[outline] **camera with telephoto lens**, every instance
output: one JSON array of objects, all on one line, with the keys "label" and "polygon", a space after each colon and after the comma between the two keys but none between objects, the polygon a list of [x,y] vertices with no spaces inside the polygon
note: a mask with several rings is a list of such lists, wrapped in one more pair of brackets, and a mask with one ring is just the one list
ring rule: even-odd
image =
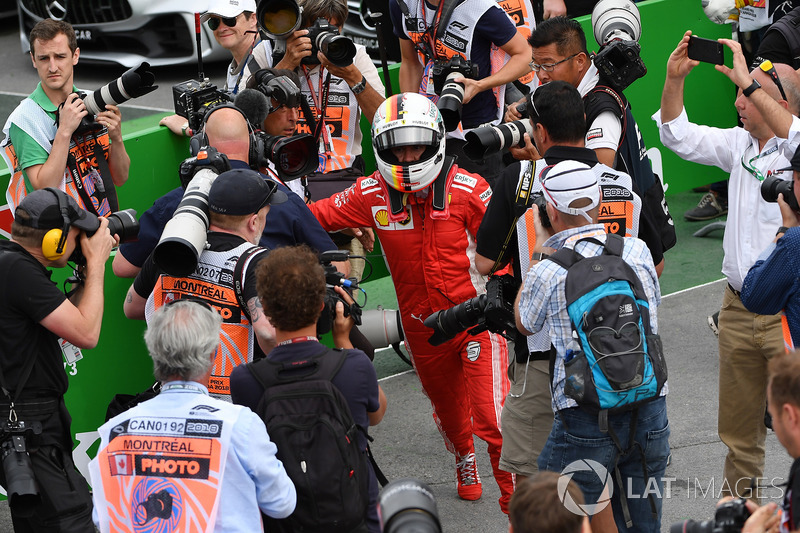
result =
[{"label": "camera with telephoto lens", "polygon": [[259,0],[257,4],[256,15],[258,27],[268,36],[273,39],[273,65],[277,64],[286,53],[286,38],[299,28],[302,21],[302,14],[303,8],[294,0]]},{"label": "camera with telephoto lens", "polygon": [[155,75],[149,70],[150,66],[147,62],[143,62],[139,66],[131,68],[119,77],[101,88],[91,92],[78,92],[79,97],[83,100],[88,113],[75,130],[75,134],[82,135],[101,130],[102,126],[94,120],[96,115],[105,110],[105,105],[118,105],[131,99],[141,97],[159,88],[155,84]]},{"label": "camera with telephoto lens", "polygon": [[190,128],[194,131],[201,129],[204,117],[209,110],[219,104],[231,102],[231,96],[220,90],[206,78],[202,81],[190,80],[173,85],[173,100],[175,113],[182,117],[187,119]]},{"label": "camera with telephoto lens", "polygon": [[[140,224],[137,218],[137,213],[135,209],[130,208],[113,212],[107,215],[108,226],[111,236],[118,236],[120,244],[137,240],[140,228]],[[68,260],[78,265],[86,265],[86,258],[83,256],[79,240],[75,249]],[[86,231],[87,237],[92,237],[96,231]]]},{"label": "camera with telephoto lens", "polygon": [[[302,95],[296,84],[287,76],[277,76],[266,69],[261,69],[252,74],[252,78],[255,83],[255,89],[262,93],[269,99],[274,99],[278,104],[278,108],[284,106],[292,108],[300,107]],[[270,100],[269,102],[269,112],[275,111]]]},{"label": "camera with telephoto lens", "polygon": [[638,41],[641,35],[641,21],[639,12],[632,0],[600,0],[595,6],[592,12],[592,26],[595,38],[601,49],[591,58],[600,75],[602,83],[606,83],[617,91],[622,91],[632,83],[646,74],[647,70],[640,56],[641,49]]},{"label": "camera with telephoto lens", "polygon": [[749,517],[750,513],[745,504],[746,499],[738,498],[720,504],[716,509],[714,519],[698,522],[690,520],[670,525],[670,533],[740,533],[746,521]]},{"label": "camera with telephoto lens", "polygon": [[415,479],[400,479],[387,484],[382,490],[379,497],[379,516],[383,533],[441,533],[442,529],[439,518],[436,502],[429,486]]},{"label": "camera with telephoto lens", "polygon": [[344,250],[331,250],[320,253],[320,262],[324,269],[326,281],[326,291],[323,310],[317,322],[317,334],[321,335],[331,330],[336,316],[336,302],[342,302],[344,306],[344,317],[352,316],[356,325],[361,325],[362,309],[355,301],[350,305],[333,289],[338,286],[343,287],[352,297],[352,290],[358,288],[358,281],[354,278],[347,278],[331,263],[349,261],[349,252]]},{"label": "camera with telephoto lens", "polygon": [[488,126],[476,128],[465,133],[466,142],[463,148],[464,152],[471,160],[478,161],[483,159],[488,155],[510,147],[525,147],[524,134],[527,133],[532,139],[533,131],[533,125],[528,118],[523,119],[494,126]]},{"label": "camera with telephoto lens", "polygon": [[486,285],[486,293],[470,299],[449,309],[437,311],[429,316],[424,320],[424,325],[434,330],[433,335],[427,340],[431,345],[438,346],[451,339],[458,334],[468,329],[472,336],[487,330],[508,337],[516,330],[516,323],[514,313],[514,301],[520,284],[509,274],[490,277]]},{"label": "camera with telephoto lens", "polygon": [[5,487],[10,506],[16,515],[22,517],[31,517],[41,502],[41,498],[27,447],[28,440],[31,435],[39,435],[42,431],[41,422],[37,421],[29,423],[22,421],[13,422],[9,420],[4,423],[0,432],[0,457],[6,482]]},{"label": "camera with telephoto lens", "polygon": [[307,28],[308,32],[307,36],[311,41],[312,46],[311,51],[311,55],[303,58],[301,64],[312,65],[320,64],[317,54],[320,50],[332,64],[339,67],[346,67],[351,65],[356,54],[356,50],[355,45],[352,40],[347,37],[340,35],[339,29],[324,18],[318,18],[313,25]]},{"label": "camera with telephoto lens", "polygon": [[477,79],[479,75],[479,70],[477,65],[457,55],[448,60],[435,60],[431,70],[431,76],[433,80],[435,93],[439,95],[437,106],[441,114],[446,131],[452,131],[457,128],[461,120],[462,109],[465,87],[464,83],[452,81],[457,77],[461,76],[471,79]]},{"label": "camera with telephoto lens", "polygon": [[196,269],[199,257],[206,245],[209,224],[208,195],[211,187],[217,175],[231,168],[228,158],[211,147],[202,147],[196,156],[182,161],[179,171],[181,182],[185,192],[172,217],[167,223],[153,252],[153,260],[158,267],[171,276],[180,277],[188,276]]},{"label": "camera with telephoto lens", "polygon": [[775,175],[770,175],[765,178],[761,185],[761,196],[765,201],[773,203],[778,201],[778,195],[782,193],[784,201],[795,211],[800,211],[800,206],[794,194],[793,187],[793,180],[784,180]]}]

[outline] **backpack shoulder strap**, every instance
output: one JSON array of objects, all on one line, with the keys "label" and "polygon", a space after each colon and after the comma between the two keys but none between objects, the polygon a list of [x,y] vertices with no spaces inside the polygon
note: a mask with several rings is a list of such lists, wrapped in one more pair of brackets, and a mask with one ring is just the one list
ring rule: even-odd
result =
[{"label": "backpack shoulder strap", "polygon": [[605,252],[610,255],[621,257],[624,247],[624,240],[619,234],[611,233],[607,234],[606,241],[604,245]]},{"label": "backpack shoulder strap", "polygon": [[323,350],[317,354],[302,361],[282,362],[275,362],[268,359],[263,359],[257,362],[248,363],[247,367],[253,376],[262,386],[266,390],[271,387],[280,384],[292,383],[309,379],[315,379],[330,381],[336,376],[346,360],[347,352],[340,349],[333,349],[322,345]]},{"label": "backpack shoulder strap", "polygon": [[241,254],[235,266],[233,274],[233,281],[234,291],[238,305],[249,321],[252,325],[252,320],[243,294],[244,280],[244,268],[249,263],[248,259],[258,253],[269,249],[259,246],[253,246]]}]

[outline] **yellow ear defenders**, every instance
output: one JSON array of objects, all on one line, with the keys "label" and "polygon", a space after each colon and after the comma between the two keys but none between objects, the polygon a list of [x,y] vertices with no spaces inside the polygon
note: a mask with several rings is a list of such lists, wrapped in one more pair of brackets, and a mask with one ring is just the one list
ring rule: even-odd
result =
[{"label": "yellow ear defenders", "polygon": [[54,194],[57,198],[59,211],[61,212],[63,223],[62,228],[53,228],[46,233],[43,239],[41,248],[44,258],[51,261],[57,260],[63,256],[70,227],[70,220],[68,212],[68,204],[65,192],[49,187],[45,189]]}]

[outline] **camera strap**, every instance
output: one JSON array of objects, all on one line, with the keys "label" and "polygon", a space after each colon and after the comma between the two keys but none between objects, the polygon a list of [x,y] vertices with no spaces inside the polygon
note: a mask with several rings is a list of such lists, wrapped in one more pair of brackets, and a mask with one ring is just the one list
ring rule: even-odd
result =
[{"label": "camera strap", "polygon": [[[318,142],[321,137],[326,154],[333,151],[329,132],[325,126],[325,116],[327,108],[331,74],[330,71],[325,72],[325,70],[321,65],[319,66],[318,91],[315,93],[308,70],[303,64],[303,70],[317,113],[317,122],[313,131],[314,140]],[[323,76],[326,78],[323,83]],[[318,100],[316,95],[320,95]]]},{"label": "camera strap", "polygon": [[515,196],[514,211],[514,218],[504,242],[496,260],[490,271],[489,276],[493,275],[500,267],[503,262],[504,257],[507,247],[510,242],[515,231],[517,222],[519,218],[527,209],[530,204],[531,191],[533,186],[533,170],[536,164],[535,161],[527,161],[528,164],[518,184]]}]

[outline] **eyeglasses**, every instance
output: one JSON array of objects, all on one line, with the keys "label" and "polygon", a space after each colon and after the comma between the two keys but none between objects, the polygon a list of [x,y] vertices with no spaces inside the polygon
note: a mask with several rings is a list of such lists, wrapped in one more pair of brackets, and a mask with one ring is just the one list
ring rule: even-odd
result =
[{"label": "eyeglasses", "polygon": [[207,21],[209,28],[213,31],[217,30],[221,23],[229,27],[235,27],[237,24],[238,16],[234,17],[220,17],[212,16]]},{"label": "eyeglasses", "polygon": [[578,52],[566,58],[561,60],[554,63],[546,64],[537,64],[532,60],[529,64],[532,71],[537,72],[540,70],[544,70],[546,72],[550,72],[554,71],[555,67],[562,63],[568,61],[577,56],[581,52]]}]

